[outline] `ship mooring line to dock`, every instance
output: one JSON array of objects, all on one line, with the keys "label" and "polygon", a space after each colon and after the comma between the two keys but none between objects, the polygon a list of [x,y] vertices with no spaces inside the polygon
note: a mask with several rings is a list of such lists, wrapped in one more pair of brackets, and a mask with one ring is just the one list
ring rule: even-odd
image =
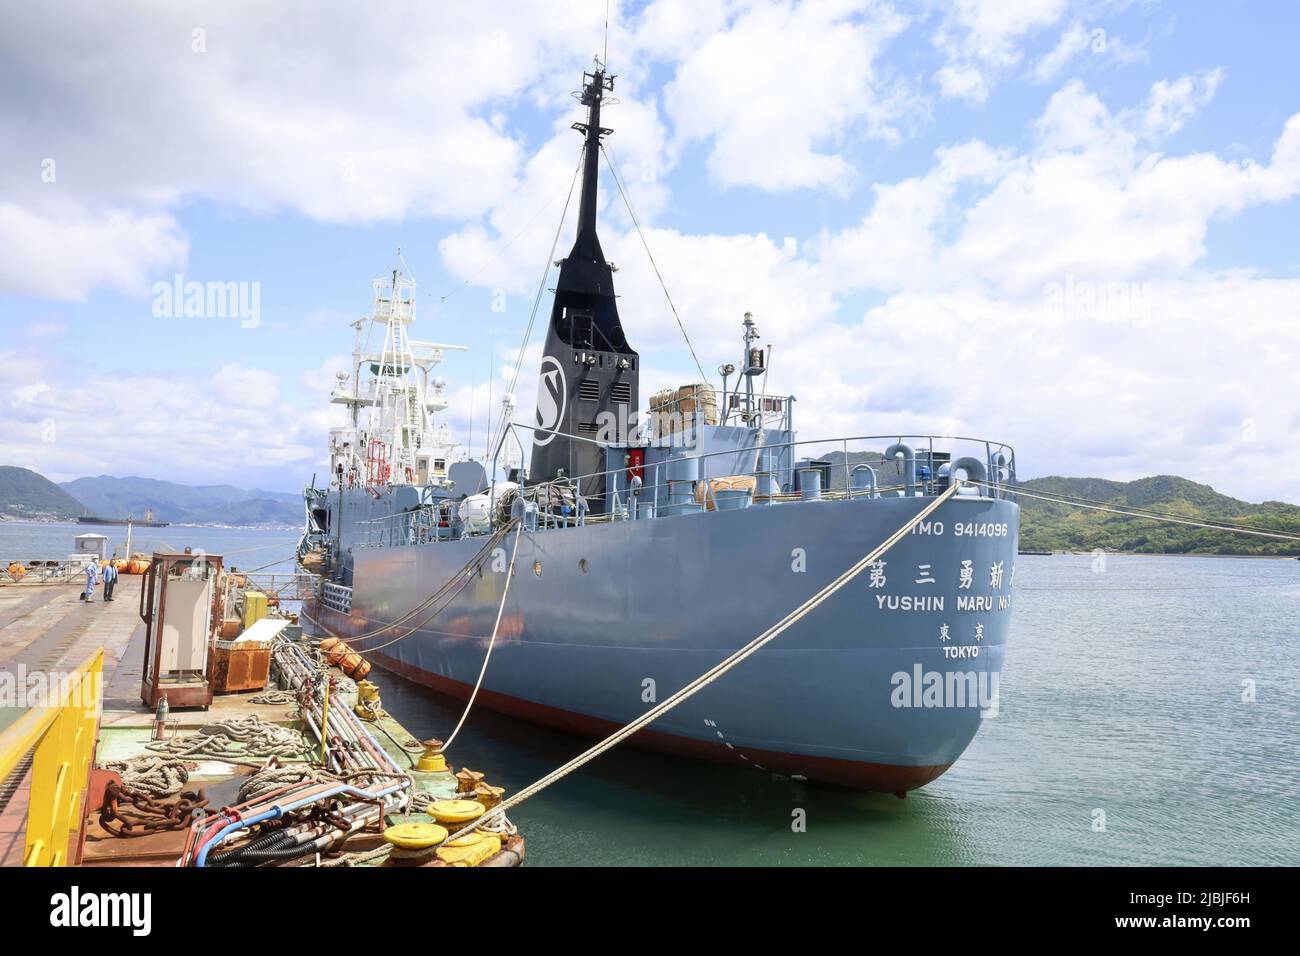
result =
[{"label": "ship mooring line to dock", "polygon": [[[489,553],[489,548],[503,539],[510,529],[512,522],[493,534],[487,545],[464,568],[451,578],[428,601],[423,602],[398,620],[363,636],[367,639],[395,627],[401,627],[416,614],[430,607],[436,599],[442,598],[442,603],[432,609],[428,615],[418,623],[406,627],[406,632],[377,645],[358,649],[366,653],[383,649],[408,638],[443,612],[451,603],[467,586]],[[453,580],[458,582],[454,589],[448,590]],[[357,639],[347,638],[351,642]]]},{"label": "ship mooring line to dock", "polygon": [[443,750],[449,748],[467,719],[480,689],[489,664],[498,634],[507,598],[514,573],[518,545],[523,532],[523,526],[520,522],[516,529],[515,537],[501,598],[493,629],[478,677],[460,718],[455,727],[443,744]]},{"label": "ship mooring line to dock", "polygon": [[[476,565],[480,565],[492,548],[508,534],[515,522],[512,520],[490,536],[484,546],[434,593],[395,620],[354,636],[337,633],[317,619],[304,612],[299,614],[330,636],[340,638],[352,643],[380,636],[393,627],[399,627],[443,597],[447,596],[447,601],[419,623],[407,629],[407,633],[381,644],[370,647],[358,647],[357,651],[367,653],[381,649],[402,640],[437,616],[470,581]],[[453,581],[457,583],[455,590],[450,590]]]},{"label": "ship mooring line to dock", "polygon": [[1236,526],[1204,522],[1156,512],[1145,512],[1139,509],[1124,509],[1093,502],[1087,499],[1075,500],[1063,496],[1047,495],[983,481],[971,480],[972,484],[1020,497],[1032,498],[1047,502],[1132,517],[1178,524],[1210,530],[1290,541],[1300,541],[1300,535]]},{"label": "ship mooring line to dock", "polygon": [[964,482],[955,478],[949,487],[884,541],[777,623],[664,700],[587,750],[500,803],[448,837],[441,845],[445,845],[486,824],[598,757],[695,694],[779,636],[843,588],[908,534],[946,501],[955,495]]}]

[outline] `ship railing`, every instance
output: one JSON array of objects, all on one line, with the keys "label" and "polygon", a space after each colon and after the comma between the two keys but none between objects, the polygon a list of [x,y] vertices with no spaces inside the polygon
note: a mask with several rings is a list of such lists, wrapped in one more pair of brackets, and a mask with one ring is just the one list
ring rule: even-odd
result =
[{"label": "ship railing", "polygon": [[[684,452],[648,466],[662,479],[633,490],[628,487],[626,465],[566,479],[576,489],[606,488],[607,506],[601,515],[588,514],[580,507],[571,524],[651,518],[756,504],[777,504],[817,497],[831,500],[866,497],[931,497],[942,493],[956,476],[975,482],[962,495],[1000,499],[1007,497],[1016,475],[1016,453],[1009,444],[982,438],[954,435],[888,434],[775,442],[757,441],[752,445],[700,454]],[[734,467],[745,458],[753,462],[749,467]],[[511,427],[545,431],[514,422]],[[718,462],[730,462],[724,467],[712,467]]]},{"label": "ship railing", "polygon": [[[1006,443],[964,436],[890,434],[758,443],[701,454],[681,453],[647,466],[660,480],[631,489],[626,465],[562,480],[574,489],[606,488],[606,506],[593,515],[579,497],[576,513],[557,514],[545,496],[524,519],[528,530],[544,530],[623,520],[640,520],[753,505],[774,505],[817,497],[828,500],[888,497],[933,497],[945,491],[954,476],[979,482],[962,491],[964,495],[999,499],[1007,497],[1016,472],[1015,450]],[[427,544],[452,538],[455,501],[429,503],[408,511],[358,522],[356,546],[362,548],[385,548]],[[489,512],[495,525],[498,510],[494,498]],[[531,427],[511,422],[506,430]]]},{"label": "ship railing", "polygon": [[[56,560],[35,559],[31,560],[7,559],[0,559],[0,580],[6,580],[14,583],[25,582],[29,584],[38,583],[65,583],[84,573],[85,562],[71,562]],[[14,566],[14,571],[8,570]]]},{"label": "ship railing", "polygon": [[413,509],[389,515],[357,522],[356,527],[357,538],[355,548],[382,548],[426,544],[451,538],[455,503],[449,500],[425,504]]}]

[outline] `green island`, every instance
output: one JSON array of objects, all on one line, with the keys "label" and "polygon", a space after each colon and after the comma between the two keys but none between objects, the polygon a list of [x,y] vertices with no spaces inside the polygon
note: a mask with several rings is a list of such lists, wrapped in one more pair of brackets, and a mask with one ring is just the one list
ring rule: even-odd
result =
[{"label": "green island", "polygon": [[[1022,515],[1020,549],[1030,551],[1112,551],[1158,554],[1211,554],[1263,556],[1300,556],[1300,542],[1237,534],[1074,507],[1021,496]],[[1042,477],[1019,483],[1026,492],[1073,496],[1114,508],[1154,511],[1194,521],[1233,525],[1300,536],[1300,506],[1274,501],[1252,504],[1218,493],[1208,486],[1175,476],[1161,475],[1125,482],[1094,478]]]}]

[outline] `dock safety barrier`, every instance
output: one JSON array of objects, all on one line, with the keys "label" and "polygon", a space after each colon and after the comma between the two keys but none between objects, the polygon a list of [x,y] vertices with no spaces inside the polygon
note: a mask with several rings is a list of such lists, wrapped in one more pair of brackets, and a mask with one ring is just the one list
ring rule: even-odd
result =
[{"label": "dock safety barrier", "polygon": [[23,862],[25,866],[64,866],[75,862],[76,844],[71,841],[79,839],[84,813],[84,804],[102,704],[102,676],[104,652],[102,647],[72,672],[51,677],[44,706],[33,706],[0,734],[0,782],[20,767],[28,753],[32,754],[30,800],[27,813]]}]

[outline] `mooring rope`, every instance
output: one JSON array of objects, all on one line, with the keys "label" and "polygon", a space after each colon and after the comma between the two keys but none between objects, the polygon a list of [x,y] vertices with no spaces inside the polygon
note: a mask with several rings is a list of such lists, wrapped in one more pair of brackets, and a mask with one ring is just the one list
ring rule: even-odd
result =
[{"label": "mooring rope", "polygon": [[[431,595],[398,618],[357,635],[349,636],[337,633],[304,611],[300,611],[300,615],[329,636],[344,639],[362,654],[381,649],[406,638],[438,616],[469,583],[477,566],[481,566],[493,547],[499,543],[513,526],[513,520],[493,533],[481,549],[470,560]],[[382,644],[371,647],[357,647],[356,642],[384,635],[390,628],[399,627],[444,596],[448,599],[419,623],[408,628],[407,632]],[[454,582],[457,586],[454,591],[447,592]]]},{"label": "mooring rope", "polygon": [[884,541],[835,579],[774,625],[654,707],[568,762],[523,789],[449,836],[443,845],[483,826],[591,761],[649,724],[707,686],[790,628],[843,588],[882,555],[886,553],[915,527],[955,494],[964,482],[958,479]]},{"label": "mooring rope", "polygon": [[444,750],[448,749],[460,731],[468,716],[484,679],[499,630],[514,571],[518,546],[523,529],[521,523],[517,528],[498,611],[480,672],[460,718],[455,727],[442,746]]}]

